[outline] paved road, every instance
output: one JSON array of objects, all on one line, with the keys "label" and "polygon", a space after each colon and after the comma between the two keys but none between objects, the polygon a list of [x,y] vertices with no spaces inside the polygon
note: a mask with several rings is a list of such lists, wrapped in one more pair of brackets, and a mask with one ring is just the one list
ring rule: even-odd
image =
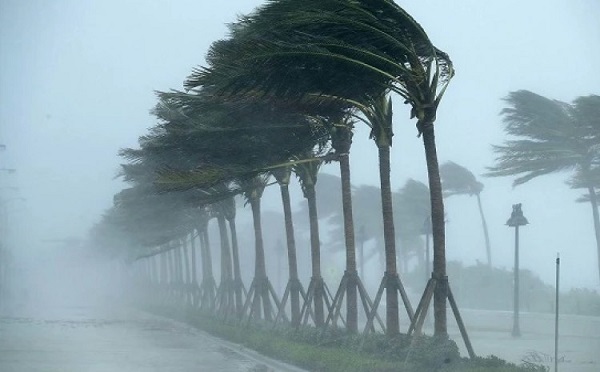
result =
[{"label": "paved road", "polygon": [[44,316],[20,312],[18,317],[7,313],[0,318],[0,371],[7,372],[136,372],[165,371],[176,372],[229,371],[233,372],[244,371],[295,371],[299,370],[215,339],[205,333],[181,323],[140,312],[121,308],[109,311],[77,306],[43,310]]},{"label": "paved road", "polygon": [[124,306],[120,298],[126,298],[124,284],[128,279],[109,262],[98,262],[81,252],[64,252],[60,250],[37,255],[35,260],[25,257],[13,271],[20,276],[13,280],[14,286],[8,298],[0,298],[0,372],[205,372],[235,372],[300,371],[300,370],[214,338],[199,330],[184,324],[138,311]]},{"label": "paved road", "polygon": [[[31,267],[26,273],[26,266],[18,271],[24,273],[21,279],[22,287],[17,293],[23,294],[15,300],[19,308],[0,313],[0,371],[5,372],[68,372],[171,371],[175,372],[230,371],[285,371],[294,369],[233,346],[224,344],[189,326],[114,305],[107,311],[107,304],[113,304],[114,288],[121,288],[123,280],[116,275],[107,275],[108,269],[94,269],[99,265],[65,264],[63,258]],[[523,313],[521,321],[522,337],[514,340],[511,336],[511,312],[462,310],[476,354],[483,356],[493,354],[517,363],[524,360],[553,366],[554,317],[550,314]],[[600,372],[600,318],[562,315],[559,359],[561,372]],[[465,355],[464,347],[449,313],[449,323],[451,334]],[[408,320],[403,318],[402,324],[408,324]]]}]

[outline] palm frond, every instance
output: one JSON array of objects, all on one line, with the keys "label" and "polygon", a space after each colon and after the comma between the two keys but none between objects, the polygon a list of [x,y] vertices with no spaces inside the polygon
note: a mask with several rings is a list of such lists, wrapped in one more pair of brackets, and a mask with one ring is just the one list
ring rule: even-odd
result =
[{"label": "palm frond", "polygon": [[445,196],[460,195],[476,195],[480,194],[484,187],[482,183],[478,181],[470,170],[451,161],[448,161],[440,166],[440,173],[442,180],[443,189]]},{"label": "palm frond", "polygon": [[366,97],[377,97],[389,89],[399,94],[416,107],[437,106],[447,83],[453,74],[452,63],[446,54],[434,47],[420,25],[394,2],[355,1],[351,2],[337,0],[315,1],[286,0],[269,2],[231,27],[231,38],[214,43],[206,57],[210,67],[196,69],[186,81],[186,89],[208,87],[224,95],[260,94],[261,99],[302,99],[306,94],[336,96],[359,101]]}]

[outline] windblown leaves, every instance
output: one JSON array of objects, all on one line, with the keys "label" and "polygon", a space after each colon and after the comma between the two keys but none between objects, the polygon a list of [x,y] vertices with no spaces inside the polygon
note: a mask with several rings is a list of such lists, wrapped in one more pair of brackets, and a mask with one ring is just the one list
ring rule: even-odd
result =
[{"label": "windblown leaves", "polygon": [[472,172],[454,162],[448,161],[440,166],[440,172],[442,179],[442,183],[445,196],[464,194],[471,196],[479,194],[483,189],[483,184],[476,179]]},{"label": "windblown leaves", "polygon": [[519,185],[539,176],[561,171],[573,170],[579,175],[573,185],[582,186],[581,180],[585,178],[585,174],[599,165],[600,121],[596,115],[600,109],[600,96],[579,97],[571,104],[546,98],[528,91],[511,92],[505,100],[509,104],[501,113],[507,134],[517,138],[507,140],[501,145],[492,146],[497,155],[496,164],[489,168],[488,176],[518,176],[514,181],[514,185]]},{"label": "windblown leaves", "polygon": [[[420,25],[393,1],[282,0],[269,2],[249,16],[242,18],[230,27],[231,37],[213,44],[207,58],[210,67],[195,69],[186,82],[186,88],[208,87],[222,95],[253,96],[274,101],[326,96],[361,101],[366,97],[380,97],[387,89],[398,93],[418,111],[425,105],[436,105],[453,73],[452,64],[448,56],[433,45]],[[329,101],[319,101],[325,105]]]}]

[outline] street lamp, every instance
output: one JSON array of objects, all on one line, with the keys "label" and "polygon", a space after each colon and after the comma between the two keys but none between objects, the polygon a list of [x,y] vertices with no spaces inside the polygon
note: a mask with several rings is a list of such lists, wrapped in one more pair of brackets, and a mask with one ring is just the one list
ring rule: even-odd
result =
[{"label": "street lamp", "polygon": [[528,221],[524,216],[521,208],[522,204],[520,203],[512,205],[513,210],[510,217],[505,224],[515,228],[515,250],[514,273],[514,298],[513,321],[512,337],[518,337],[521,335],[519,321],[519,227],[527,225]]}]

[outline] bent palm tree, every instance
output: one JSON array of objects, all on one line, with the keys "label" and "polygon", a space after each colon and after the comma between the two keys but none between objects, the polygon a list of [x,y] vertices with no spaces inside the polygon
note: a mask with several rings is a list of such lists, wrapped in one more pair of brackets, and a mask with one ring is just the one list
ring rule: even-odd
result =
[{"label": "bent palm tree", "polygon": [[236,206],[234,197],[232,196],[221,202],[223,206],[225,218],[227,219],[229,225],[231,237],[232,249],[233,270],[233,274],[235,297],[236,311],[239,317],[242,315],[243,304],[242,293],[246,291],[241,277],[241,272],[239,256],[239,249],[237,235],[237,231],[235,219],[236,215]]},{"label": "bent palm tree", "polygon": [[225,316],[236,312],[234,296],[235,296],[235,284],[233,276],[233,266],[231,248],[227,229],[226,217],[223,208],[226,207],[219,202],[212,206],[217,220],[219,231],[221,251],[221,280],[217,292],[218,292],[217,296],[219,312]]},{"label": "bent palm tree", "polygon": [[292,326],[296,327],[300,325],[300,294],[303,289],[298,277],[298,273],[296,248],[290,198],[289,188],[289,184],[291,176],[291,167],[281,167],[271,170],[271,173],[279,184],[281,195],[284,213],[287,247],[289,274],[289,280],[282,301],[285,306],[286,294],[289,293],[291,310],[291,318]]},{"label": "bent palm tree", "polygon": [[501,111],[506,133],[517,138],[504,141],[503,145],[494,146],[493,149],[497,156],[495,165],[488,168],[488,176],[518,176],[512,184],[518,186],[539,176],[562,171],[575,171],[570,182],[573,188],[587,188],[587,198],[592,205],[598,261],[598,270],[600,276],[600,218],[598,213],[596,189],[597,183],[596,170],[600,163],[600,96],[593,95],[576,98],[571,104],[547,98],[526,90],[510,92],[504,101],[509,105]]},{"label": "bent palm tree", "polygon": [[[423,245],[420,237],[423,233],[423,221],[427,221],[429,226],[431,217],[430,206],[430,193],[426,184],[409,178],[397,194],[394,207],[395,218],[400,221],[398,235],[399,240],[403,243],[403,247],[405,255],[409,254],[410,249],[417,250],[421,250]],[[426,238],[424,263],[426,263],[426,278],[431,275],[429,267],[429,231],[427,231]]]},{"label": "bent palm tree", "polygon": [[[314,300],[315,324],[318,327],[323,327],[325,322],[324,311],[324,299],[326,295],[325,284],[321,274],[321,263],[320,240],[317,206],[315,187],[318,173],[321,163],[317,161],[313,161],[294,165],[294,172],[299,178],[303,194],[307,201],[309,216],[310,235],[311,257],[312,274],[310,284],[307,291],[307,303],[312,299]],[[305,304],[302,309],[310,311],[310,304]],[[308,153],[306,158],[313,158],[313,153]]]},{"label": "bent palm tree", "polygon": [[[438,105],[454,72],[449,57],[433,45],[420,25],[392,0],[369,1],[315,0],[280,0],[270,2],[232,27],[233,38],[213,44],[207,59],[211,67],[195,70],[186,83],[186,88],[208,87],[220,95],[235,99],[259,99],[303,108],[325,106],[333,102],[355,108],[355,103],[365,106],[385,95],[388,90],[398,94],[412,107],[412,117],[416,117],[418,131],[423,137],[430,183],[434,242],[434,272],[436,282],[434,303],[436,335],[447,336],[446,315],[447,286],[443,203],[433,126]],[[393,321],[387,332],[393,336],[398,332],[397,323]]]},{"label": "bent palm tree", "polygon": [[261,319],[261,304],[265,320],[272,320],[272,310],[270,296],[272,294],[278,307],[279,305],[273,289],[267,275],[266,270],[265,255],[262,231],[261,216],[261,200],[263,192],[268,180],[268,176],[256,175],[255,177],[240,180],[240,185],[244,191],[244,195],[250,205],[252,210],[255,239],[255,272],[253,281],[250,287],[244,310],[251,304],[252,306],[251,314]]},{"label": "bent palm tree", "polygon": [[[360,279],[357,274],[354,224],[352,204],[352,197],[349,156],[352,142],[354,123],[347,116],[338,123],[334,123],[330,129],[332,146],[338,155],[340,171],[342,199],[342,206],[346,260],[346,266],[345,275],[348,278],[344,281],[346,284],[346,301],[347,329],[351,332],[357,332],[358,326],[357,291]],[[336,295],[336,298],[343,298]]]},{"label": "bent palm tree", "polygon": [[[396,240],[390,175],[391,171],[390,151],[392,143],[392,101],[385,94],[370,102],[369,106],[360,106],[361,113],[365,116],[365,121],[371,128],[370,136],[375,142],[378,148],[379,156],[380,191],[382,208],[384,242],[386,267],[384,276],[382,280],[381,288],[386,287],[386,322],[390,335],[399,332],[398,305],[398,292],[403,293],[403,299],[407,298],[398,276],[397,265]],[[413,312],[409,302],[404,300],[409,316],[412,320]],[[375,306],[379,305],[376,297]]]},{"label": "bent palm tree", "polygon": [[492,267],[491,248],[487,224],[483,210],[480,195],[484,187],[483,183],[479,182],[469,170],[449,160],[440,167],[443,188],[446,196],[459,195],[463,195],[476,196],[480,215],[485,242],[486,251],[488,266]]}]

